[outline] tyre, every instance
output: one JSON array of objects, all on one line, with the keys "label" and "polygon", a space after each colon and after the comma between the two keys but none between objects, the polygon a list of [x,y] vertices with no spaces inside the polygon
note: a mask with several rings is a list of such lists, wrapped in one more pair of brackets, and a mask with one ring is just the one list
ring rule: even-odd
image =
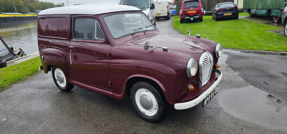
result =
[{"label": "tyre", "polygon": [[180,19],[180,23],[183,23],[183,19]]},{"label": "tyre", "polygon": [[170,20],[170,14],[168,14],[166,18],[168,20]]},{"label": "tyre", "polygon": [[216,17],[215,16],[215,21],[218,21],[220,19]]},{"label": "tyre", "polygon": [[75,85],[73,85],[68,82],[64,73],[60,68],[54,67],[53,67],[52,71],[52,75],[54,82],[58,88],[62,91],[67,92],[71,90],[74,86]]},{"label": "tyre", "polygon": [[154,25],[155,27],[156,25],[156,20],[155,18]]},{"label": "tyre", "polygon": [[287,38],[287,21],[285,21],[284,26],[284,34]]},{"label": "tyre", "polygon": [[203,17],[198,19],[200,20],[198,21],[202,22],[203,21]]},{"label": "tyre", "polygon": [[134,108],[138,115],[143,119],[149,122],[157,122],[161,120],[163,118],[165,110],[165,103],[162,97],[155,87],[148,83],[144,82],[138,82],[133,85],[131,90],[130,95],[132,102]]},{"label": "tyre", "polygon": [[6,67],[7,65],[8,64],[4,61],[2,62],[0,62],[0,68]]}]

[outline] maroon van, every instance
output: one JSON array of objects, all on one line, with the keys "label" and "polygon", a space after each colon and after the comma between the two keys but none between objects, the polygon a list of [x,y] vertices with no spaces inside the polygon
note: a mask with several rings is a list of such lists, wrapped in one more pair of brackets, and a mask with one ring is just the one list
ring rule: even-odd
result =
[{"label": "maroon van", "polygon": [[126,97],[130,97],[133,105],[140,117],[150,122],[155,122],[160,120],[164,115],[166,106],[171,105],[178,110],[182,110],[191,108],[199,104],[206,105],[218,91],[218,85],[222,78],[222,74],[219,70],[218,59],[222,54],[223,50],[220,44],[203,38],[180,35],[175,35],[161,34],[141,10],[135,7],[120,5],[80,5],[76,6],[71,6],[54,8],[41,11],[38,16],[38,43],[40,55],[42,63],[41,69],[47,74],[51,70],[53,79],[57,87],[63,91],[70,91],[75,85],[121,101]]}]

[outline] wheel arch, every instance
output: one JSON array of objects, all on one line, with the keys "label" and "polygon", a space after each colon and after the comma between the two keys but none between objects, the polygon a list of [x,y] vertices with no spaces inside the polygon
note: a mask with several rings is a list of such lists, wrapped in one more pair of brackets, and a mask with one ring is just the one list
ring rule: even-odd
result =
[{"label": "wheel arch", "polygon": [[40,54],[42,58],[41,59],[44,72],[47,73],[52,70],[52,67],[57,67],[61,68],[66,75],[68,75],[68,60],[66,56],[65,57],[65,52],[61,50],[53,48],[46,48],[45,50],[44,48]]},{"label": "wheel arch", "polygon": [[165,102],[169,102],[171,101],[169,97],[167,97],[168,95],[167,96],[165,88],[161,82],[151,77],[147,76],[134,76],[132,77],[131,77],[126,81],[125,86],[125,95],[126,97],[130,96],[130,92],[133,85],[137,82],[141,81],[146,82],[150,84],[156,88],[156,89],[160,94],[163,98]]}]

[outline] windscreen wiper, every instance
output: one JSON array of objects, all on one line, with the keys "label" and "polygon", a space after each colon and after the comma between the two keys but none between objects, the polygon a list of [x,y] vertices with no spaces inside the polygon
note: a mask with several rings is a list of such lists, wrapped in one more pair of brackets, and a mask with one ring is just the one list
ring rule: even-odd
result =
[{"label": "windscreen wiper", "polygon": [[144,28],[142,27],[140,28],[139,28],[132,30],[135,31],[131,34],[132,36],[132,38],[134,34],[140,30]]}]

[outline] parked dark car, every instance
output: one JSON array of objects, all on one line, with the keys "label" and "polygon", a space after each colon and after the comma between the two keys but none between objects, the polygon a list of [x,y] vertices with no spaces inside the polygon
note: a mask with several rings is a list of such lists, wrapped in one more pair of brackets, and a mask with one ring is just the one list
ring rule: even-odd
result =
[{"label": "parked dark car", "polygon": [[229,18],[238,19],[239,12],[238,11],[238,7],[232,2],[224,2],[222,3],[218,3],[214,8],[212,14],[212,18],[216,20],[216,21],[220,19],[225,19]]},{"label": "parked dark car", "polygon": [[153,122],[159,121],[164,115],[166,106],[171,104],[177,110],[182,110],[191,108],[199,104],[206,105],[218,91],[218,85],[222,78],[222,74],[219,70],[218,59],[222,54],[223,50],[220,44],[203,38],[181,35],[160,34],[158,30],[141,10],[135,7],[120,5],[79,5],[54,8],[41,11],[38,15],[38,43],[40,56],[42,63],[41,69],[47,74],[50,70],[56,86],[63,91],[70,91],[75,85],[113,98],[119,100],[130,97],[134,108],[140,117],[148,121]]},{"label": "parked dark car", "polygon": [[283,11],[282,18],[282,23],[284,26],[284,33],[287,38],[287,1],[285,4],[285,7]]},{"label": "parked dark car", "polygon": [[182,4],[180,12],[180,23],[183,23],[185,19],[186,20],[192,20],[196,19],[200,21],[201,22],[203,21],[204,9],[203,11],[202,5],[200,0],[186,0],[182,2]]}]

